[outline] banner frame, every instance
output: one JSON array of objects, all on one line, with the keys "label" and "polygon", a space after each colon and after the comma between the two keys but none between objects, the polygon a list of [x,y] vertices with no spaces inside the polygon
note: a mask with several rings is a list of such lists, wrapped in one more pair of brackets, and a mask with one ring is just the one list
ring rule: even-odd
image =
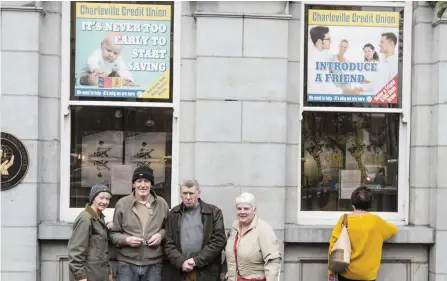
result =
[{"label": "banner frame", "polygon": [[[300,24],[301,32],[300,48],[299,101],[299,113],[298,120],[300,129],[298,135],[298,155],[297,172],[298,176],[297,195],[297,220],[298,224],[312,225],[323,225],[334,224],[342,212],[334,211],[301,211],[301,177],[302,157],[300,148],[302,143],[301,126],[304,111],[319,112],[346,112],[391,113],[399,113],[401,118],[399,133],[399,178],[398,211],[394,213],[384,212],[377,212],[384,218],[398,225],[408,225],[409,219],[409,182],[410,154],[411,102],[412,50],[411,46],[412,42],[412,20],[413,14],[412,1],[386,2],[356,2],[340,1],[336,2],[322,1],[302,1],[300,15],[301,20]],[[366,107],[312,106],[304,106],[304,72],[308,68],[304,63],[305,54],[304,49],[305,24],[307,20],[305,17],[305,8],[310,5],[316,5],[321,6],[325,5],[338,6],[382,7],[387,8],[391,7],[402,8],[404,14],[403,41],[402,84],[402,104],[401,108],[370,108]]]}]

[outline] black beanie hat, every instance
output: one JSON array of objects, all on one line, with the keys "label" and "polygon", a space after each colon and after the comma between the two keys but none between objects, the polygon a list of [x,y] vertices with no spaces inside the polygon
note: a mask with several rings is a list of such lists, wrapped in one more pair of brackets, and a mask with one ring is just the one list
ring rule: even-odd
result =
[{"label": "black beanie hat", "polygon": [[93,185],[90,191],[89,198],[89,202],[92,203],[95,198],[98,194],[102,192],[106,192],[112,195],[111,191],[110,190],[106,185],[100,184],[96,184],[94,185]]},{"label": "black beanie hat", "polygon": [[154,180],[153,171],[151,168],[147,167],[140,167],[136,168],[133,174],[132,183],[134,183],[137,179],[141,179],[143,178],[149,180],[151,183],[153,187],[154,185]]}]

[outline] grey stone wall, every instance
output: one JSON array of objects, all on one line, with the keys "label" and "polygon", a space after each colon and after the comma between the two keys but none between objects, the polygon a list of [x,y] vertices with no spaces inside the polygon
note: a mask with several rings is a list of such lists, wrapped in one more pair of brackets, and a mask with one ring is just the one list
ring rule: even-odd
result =
[{"label": "grey stone wall", "polygon": [[447,38],[447,18],[446,14],[441,20],[435,17],[436,12],[424,2],[419,2],[414,4],[413,63],[412,113],[413,117],[412,149],[411,174],[410,182],[411,186],[410,201],[413,205],[413,218],[416,223],[423,224],[428,224],[435,229],[435,245],[430,248],[429,257],[430,264],[429,271],[429,281],[445,280],[447,276],[447,270],[445,266],[447,241],[447,224],[445,219],[447,194],[446,173],[447,164],[444,160],[447,153],[447,128],[445,124],[446,113],[447,87],[445,80],[447,76],[447,54],[446,50]]},{"label": "grey stone wall", "polygon": [[[303,226],[297,224],[297,188],[299,91],[300,3],[296,2],[183,2],[181,24],[180,179],[196,178],[202,184],[202,199],[222,207],[227,229],[235,218],[234,198],[243,191],[253,192],[258,200],[259,215],[273,226],[284,247],[283,280],[322,280],[326,275],[327,242],[331,232],[331,226]],[[61,3],[14,1],[7,5],[2,2],[1,23],[2,46],[1,97],[1,130],[13,134],[24,142],[30,155],[30,169],[23,183],[11,190],[1,193],[2,223],[2,260],[1,277],[7,280],[68,280],[66,244],[72,225],[59,221],[60,113],[60,53]],[[446,86],[442,78],[447,76],[445,44],[447,29],[445,21],[436,21],[431,8],[424,2],[416,2],[414,6],[413,29],[412,130],[411,141],[409,226],[401,227],[398,235],[385,245],[380,280],[429,280],[444,280],[447,272],[443,264],[447,231],[443,221],[445,189],[443,167],[445,129],[442,121]]]},{"label": "grey stone wall", "polygon": [[[235,217],[234,198],[243,191],[252,192],[257,197],[260,215],[270,223],[282,238],[284,227],[284,214],[286,175],[287,123],[287,107],[288,21],[280,17],[275,17],[275,13],[284,13],[285,2],[239,3],[235,5],[223,2],[199,2],[184,8],[196,8],[195,19],[190,14],[182,17],[188,28],[195,28],[195,41],[187,37],[188,42],[181,46],[191,51],[182,54],[182,66],[188,71],[182,71],[182,81],[195,80],[195,96],[182,96],[181,115],[181,151],[194,150],[185,158],[181,152],[181,175],[185,177],[195,177],[202,185],[202,198],[221,207],[224,213],[226,227],[230,226]],[[255,14],[247,16],[243,13],[261,13],[271,15],[270,19],[262,19]],[[182,170],[183,166],[190,166],[192,170]],[[195,73],[191,71],[190,64],[194,64]]]},{"label": "grey stone wall", "polygon": [[28,151],[30,163],[28,172],[23,182],[16,187],[1,194],[2,237],[1,242],[1,279],[6,280],[36,280],[40,274],[40,254],[37,236],[39,222],[43,220],[57,220],[58,209],[59,151],[60,128],[59,124],[60,94],[60,3],[40,3],[21,1],[1,2],[1,130],[14,135],[23,142]]}]

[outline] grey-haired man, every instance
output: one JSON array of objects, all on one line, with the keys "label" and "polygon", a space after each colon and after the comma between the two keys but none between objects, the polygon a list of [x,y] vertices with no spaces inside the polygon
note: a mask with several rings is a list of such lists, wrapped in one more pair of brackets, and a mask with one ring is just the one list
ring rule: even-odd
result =
[{"label": "grey-haired man", "polygon": [[164,280],[168,281],[215,281],[220,280],[221,255],[226,243],[226,238],[222,211],[217,207],[211,204],[206,203],[200,199],[200,187],[197,181],[191,180],[181,183],[181,195],[182,202],[180,205],[173,207],[169,213],[166,225],[165,248],[165,252],[170,264],[164,272]]}]

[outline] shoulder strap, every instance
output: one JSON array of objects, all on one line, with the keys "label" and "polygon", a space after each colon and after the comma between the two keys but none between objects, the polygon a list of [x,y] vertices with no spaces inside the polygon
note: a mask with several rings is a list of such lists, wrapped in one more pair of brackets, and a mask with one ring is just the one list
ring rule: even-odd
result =
[{"label": "shoulder strap", "polygon": [[236,232],[236,234],[233,247],[234,256],[235,260],[236,270],[237,275],[239,275],[238,261],[237,256],[237,249],[238,239],[238,235]]},{"label": "shoulder strap", "polygon": [[343,221],[342,222],[342,226],[346,226],[344,227],[348,228],[348,214],[344,214]]}]

